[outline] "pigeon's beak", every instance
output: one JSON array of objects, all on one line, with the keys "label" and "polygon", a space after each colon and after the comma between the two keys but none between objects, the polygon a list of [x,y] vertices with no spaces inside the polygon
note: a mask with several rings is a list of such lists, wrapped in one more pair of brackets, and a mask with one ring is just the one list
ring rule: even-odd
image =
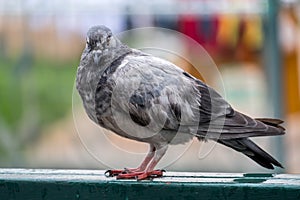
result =
[{"label": "pigeon's beak", "polygon": [[93,53],[93,58],[95,63],[98,64],[101,58],[102,52],[102,50],[98,49],[99,50],[94,50]]}]

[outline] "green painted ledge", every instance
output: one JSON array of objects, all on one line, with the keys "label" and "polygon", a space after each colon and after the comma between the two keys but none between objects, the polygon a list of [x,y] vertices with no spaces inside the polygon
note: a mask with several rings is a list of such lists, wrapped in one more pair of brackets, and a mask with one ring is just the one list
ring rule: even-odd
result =
[{"label": "green painted ledge", "polygon": [[283,200],[290,199],[300,199],[300,175],[286,174],[252,174],[230,173],[201,173],[179,172],[166,172],[164,177],[155,179],[153,181],[117,180],[114,178],[108,178],[104,176],[104,171],[98,170],[65,170],[43,169],[0,169],[0,200],[29,199],[33,200],[40,199],[53,199],[57,200],[70,199],[84,199],[88,200],[99,199],[177,199],[203,199],[207,200],[238,199],[256,200],[261,199]]}]

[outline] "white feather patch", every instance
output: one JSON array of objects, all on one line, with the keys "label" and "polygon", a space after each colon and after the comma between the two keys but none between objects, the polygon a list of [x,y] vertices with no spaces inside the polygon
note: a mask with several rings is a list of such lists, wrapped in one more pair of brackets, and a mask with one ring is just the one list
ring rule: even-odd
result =
[{"label": "white feather patch", "polygon": [[122,68],[130,62],[127,60],[123,60],[119,67],[117,68],[121,69]]}]

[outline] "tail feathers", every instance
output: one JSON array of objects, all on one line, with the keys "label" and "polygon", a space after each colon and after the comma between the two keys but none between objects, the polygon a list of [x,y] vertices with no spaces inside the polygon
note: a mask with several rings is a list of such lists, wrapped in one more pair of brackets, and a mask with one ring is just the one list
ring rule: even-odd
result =
[{"label": "tail feathers", "polygon": [[280,119],[264,118],[256,118],[256,120],[257,120],[264,123],[264,124],[268,125],[281,129],[283,131],[285,131],[285,128],[280,125],[281,124],[285,121],[280,120]]},{"label": "tail feathers", "polygon": [[262,166],[269,169],[274,169],[274,165],[275,166],[283,168],[283,166],[276,160],[270,155],[254,143],[254,142],[247,138],[243,138],[239,139],[233,139],[223,140],[225,139],[218,140],[218,142],[224,145],[244,154]]}]

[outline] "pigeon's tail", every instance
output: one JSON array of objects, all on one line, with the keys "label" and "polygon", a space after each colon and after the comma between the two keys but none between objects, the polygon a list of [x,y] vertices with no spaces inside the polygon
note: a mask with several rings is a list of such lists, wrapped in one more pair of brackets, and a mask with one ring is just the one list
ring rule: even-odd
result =
[{"label": "pigeon's tail", "polygon": [[[282,120],[276,119],[266,118],[262,118],[254,119],[250,117],[239,112],[235,111],[233,116],[226,116],[224,124],[224,126],[222,126],[221,135],[219,135],[219,140],[220,139],[234,139],[251,137],[264,136],[270,136],[281,135],[285,134],[285,129],[280,125],[284,122]],[[213,127],[218,121],[214,122],[210,122],[210,125]],[[211,136],[216,138],[218,135],[214,135],[214,133],[210,133]]]},{"label": "pigeon's tail", "polygon": [[276,160],[270,155],[248,138],[240,138],[238,139],[220,139],[219,138],[218,143],[222,144],[244,154],[262,166],[269,169],[274,169],[274,165],[283,168],[283,166]]},{"label": "pigeon's tail", "polygon": [[282,132],[283,134],[285,130],[286,129],[279,124],[281,124],[285,121],[279,120],[281,119],[265,118],[257,118],[254,120],[257,120],[264,123],[264,124],[280,129]]}]

